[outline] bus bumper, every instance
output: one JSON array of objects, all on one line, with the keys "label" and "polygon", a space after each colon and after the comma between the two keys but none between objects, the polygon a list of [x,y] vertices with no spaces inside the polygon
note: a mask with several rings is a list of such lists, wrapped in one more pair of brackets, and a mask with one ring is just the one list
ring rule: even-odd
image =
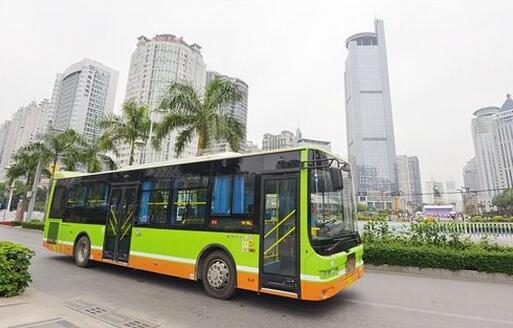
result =
[{"label": "bus bumper", "polygon": [[353,272],[347,273],[327,282],[301,281],[301,299],[305,300],[314,301],[320,301],[328,299],[334,296],[340,292],[344,289],[350,286],[357,280],[363,276],[364,272],[364,268],[363,263],[355,268]]}]

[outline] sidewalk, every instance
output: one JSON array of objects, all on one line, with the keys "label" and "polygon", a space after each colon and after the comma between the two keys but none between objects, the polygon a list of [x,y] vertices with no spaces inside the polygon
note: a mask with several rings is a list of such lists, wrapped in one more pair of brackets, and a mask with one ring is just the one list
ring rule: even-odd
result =
[{"label": "sidewalk", "polygon": [[112,328],[113,326],[99,320],[80,313],[71,309],[49,296],[36,291],[32,288],[28,288],[22,296],[7,298],[0,298],[0,328],[30,327],[49,328],[93,328],[108,327]]}]

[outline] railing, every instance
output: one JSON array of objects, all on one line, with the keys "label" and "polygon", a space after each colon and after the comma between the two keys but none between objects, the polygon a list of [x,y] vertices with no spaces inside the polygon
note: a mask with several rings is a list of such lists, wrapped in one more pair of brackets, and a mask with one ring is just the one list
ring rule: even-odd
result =
[{"label": "railing", "polygon": [[[490,235],[504,237],[513,238],[513,222],[437,222],[435,225],[439,232],[444,233],[455,233],[465,235],[470,235],[478,237],[484,235]],[[412,223],[402,222],[387,222],[391,231],[401,232],[409,230]],[[368,222],[362,221],[358,222],[360,231],[363,231],[363,226]]]}]

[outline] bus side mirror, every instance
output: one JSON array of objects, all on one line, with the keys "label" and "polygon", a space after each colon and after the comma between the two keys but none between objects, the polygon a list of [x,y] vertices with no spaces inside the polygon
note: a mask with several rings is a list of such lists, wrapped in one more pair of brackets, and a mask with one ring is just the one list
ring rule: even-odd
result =
[{"label": "bus side mirror", "polygon": [[343,180],[342,171],[338,168],[330,167],[329,169],[331,181],[332,182],[333,190],[336,191],[343,189]]}]

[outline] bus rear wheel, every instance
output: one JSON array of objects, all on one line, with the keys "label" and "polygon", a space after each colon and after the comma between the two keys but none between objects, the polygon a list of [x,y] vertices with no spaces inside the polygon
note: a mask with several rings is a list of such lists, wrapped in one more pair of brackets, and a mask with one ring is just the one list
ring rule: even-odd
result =
[{"label": "bus rear wheel", "polygon": [[205,291],[211,296],[220,299],[227,299],[233,296],[235,292],[235,282],[236,270],[232,260],[224,251],[214,251],[206,257],[202,270],[202,281]]},{"label": "bus rear wheel", "polygon": [[89,238],[86,236],[82,236],[77,242],[74,248],[74,256],[75,264],[80,267],[85,267],[89,266],[90,262],[89,258],[90,256],[91,249],[90,242]]}]

